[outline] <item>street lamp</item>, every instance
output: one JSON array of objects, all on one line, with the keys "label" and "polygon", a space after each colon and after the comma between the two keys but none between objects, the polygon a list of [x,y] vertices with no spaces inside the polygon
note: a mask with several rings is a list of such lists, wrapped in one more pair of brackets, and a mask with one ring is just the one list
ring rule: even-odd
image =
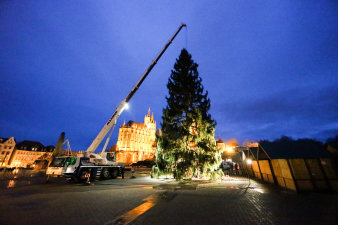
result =
[{"label": "street lamp", "polygon": [[229,154],[230,153],[234,152],[234,147],[227,147],[226,150]]},{"label": "street lamp", "polygon": [[249,182],[248,187],[249,187],[251,183],[249,174],[248,169],[248,165],[251,165],[252,163],[252,161],[249,157],[246,161],[247,166],[246,164],[246,170]]}]

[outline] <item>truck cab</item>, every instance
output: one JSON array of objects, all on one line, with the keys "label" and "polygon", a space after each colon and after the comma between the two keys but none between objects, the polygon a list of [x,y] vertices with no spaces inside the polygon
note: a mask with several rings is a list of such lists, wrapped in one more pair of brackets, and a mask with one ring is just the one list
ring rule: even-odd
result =
[{"label": "truck cab", "polygon": [[64,175],[65,174],[70,173],[74,173],[75,171],[78,167],[80,163],[80,159],[79,157],[61,156],[59,157],[55,157],[47,168],[46,175],[54,177],[59,177]]}]

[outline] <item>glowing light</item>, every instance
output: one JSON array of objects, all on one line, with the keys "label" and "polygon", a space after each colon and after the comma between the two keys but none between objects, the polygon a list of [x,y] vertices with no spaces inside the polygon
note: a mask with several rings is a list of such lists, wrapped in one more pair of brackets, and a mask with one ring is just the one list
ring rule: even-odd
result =
[{"label": "glowing light", "polygon": [[246,162],[248,164],[252,164],[252,160],[251,159],[247,159]]},{"label": "glowing light", "polygon": [[15,187],[16,182],[14,181],[16,180],[10,180],[8,184],[7,188],[11,188]]},{"label": "glowing light", "polygon": [[126,102],[123,107],[123,110],[128,110],[129,108],[129,104]]},{"label": "glowing light", "polygon": [[226,150],[228,153],[232,153],[234,151],[233,147],[227,147]]}]

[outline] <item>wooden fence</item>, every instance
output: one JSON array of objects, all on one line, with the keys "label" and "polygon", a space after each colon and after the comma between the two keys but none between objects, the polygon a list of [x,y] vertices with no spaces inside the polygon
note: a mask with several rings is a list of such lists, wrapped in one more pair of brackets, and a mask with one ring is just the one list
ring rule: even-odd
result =
[{"label": "wooden fence", "polygon": [[281,159],[253,160],[251,165],[247,165],[245,162],[241,163],[242,170],[247,172],[249,176],[255,177],[265,182],[275,184],[287,189],[297,191],[338,191],[338,184],[337,159],[333,158],[323,158],[305,159]]}]

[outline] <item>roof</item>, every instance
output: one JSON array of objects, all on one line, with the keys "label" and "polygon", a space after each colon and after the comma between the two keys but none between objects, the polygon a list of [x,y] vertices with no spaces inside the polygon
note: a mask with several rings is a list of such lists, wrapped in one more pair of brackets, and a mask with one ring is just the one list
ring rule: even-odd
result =
[{"label": "roof", "polygon": [[20,142],[16,145],[16,149],[23,150],[33,150],[33,148],[37,148],[38,149],[34,151],[45,151],[45,146],[39,142],[35,141],[32,141],[26,140],[21,142]]},{"label": "roof", "polygon": [[[260,141],[260,148],[264,150],[268,156],[272,159],[291,158],[315,158],[328,157],[332,157],[332,154],[327,151],[324,145],[320,142],[314,140],[308,139],[300,139],[298,140],[278,140],[273,142],[265,141]],[[253,149],[253,154],[255,151]]]},{"label": "roof", "polygon": [[9,138],[0,138],[0,143],[2,143],[6,142]]},{"label": "roof", "polygon": [[220,138],[215,142],[218,143],[224,143],[224,141]]},{"label": "roof", "polygon": [[47,152],[53,152],[55,148],[55,146],[51,145],[47,146],[45,148],[46,153]]},{"label": "roof", "polygon": [[139,128],[143,128],[141,129],[146,128],[144,124],[145,123],[141,123],[135,122],[131,120],[130,121],[121,127],[126,127]]},{"label": "roof", "polygon": [[8,142],[8,144],[15,144],[16,142],[15,138],[13,137],[8,138],[4,138],[0,137],[0,143],[3,143]]},{"label": "roof", "polygon": [[[274,158],[269,155],[265,153],[267,152],[261,149],[260,148],[260,151],[258,147],[249,147],[249,152],[246,152],[246,156],[249,157],[251,157],[256,160],[258,158],[260,160],[273,159],[271,158]],[[280,158],[284,158],[286,157],[282,157]]]}]

